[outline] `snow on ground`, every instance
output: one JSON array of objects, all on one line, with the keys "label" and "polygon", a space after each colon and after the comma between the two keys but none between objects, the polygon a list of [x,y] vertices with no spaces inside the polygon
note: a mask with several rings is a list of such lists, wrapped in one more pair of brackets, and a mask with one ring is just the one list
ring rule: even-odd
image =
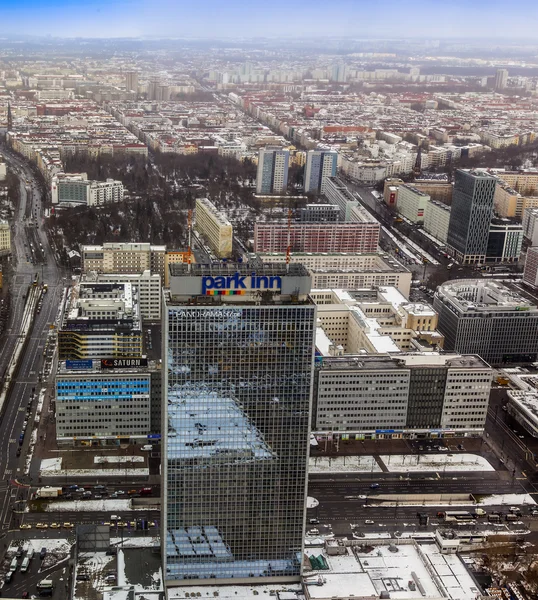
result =
[{"label": "snow on ground", "polygon": [[309,460],[309,473],[344,472],[381,472],[381,469],[375,460],[372,456],[344,456],[335,458],[329,457],[311,457]]},{"label": "snow on ground", "polygon": [[160,537],[148,537],[150,536],[138,537],[139,536],[130,538],[124,537],[122,542],[122,537],[110,537],[110,546],[120,546],[124,548],[139,548],[160,547]]},{"label": "snow on ground", "polygon": [[118,549],[117,554],[117,586],[126,586],[125,567],[125,559],[124,552],[120,549]]},{"label": "snow on ground", "polygon": [[149,477],[149,468],[117,468],[115,469],[69,469],[59,470],[54,473],[59,477],[63,477],[67,478],[72,477],[83,477],[90,476],[102,478],[125,476],[128,477]]},{"label": "snow on ground", "polygon": [[70,552],[70,549],[73,543],[64,538],[62,539],[52,539],[42,538],[44,539],[29,540],[33,547],[35,552],[39,553],[42,548],[46,548],[47,552],[68,553]]},{"label": "snow on ground", "polygon": [[[113,515],[116,511],[137,510],[131,507],[131,501],[128,499],[106,499],[102,500],[84,500],[62,501],[53,501],[44,505],[45,512],[65,512],[70,511],[85,512],[89,511],[96,512],[111,512]],[[148,510],[145,505],[139,509]]]},{"label": "snow on ground", "polygon": [[62,459],[61,457],[57,458],[42,459],[40,467],[40,472],[49,472],[47,471],[54,472],[61,470]]},{"label": "snow on ground", "polygon": [[530,494],[501,494],[497,495],[481,496],[478,504],[483,505],[513,505],[517,506],[522,505],[535,505],[536,503]]},{"label": "snow on ground", "polygon": [[486,458],[478,455],[470,454],[422,454],[418,455],[384,455],[379,457],[390,472],[427,471],[438,471],[440,470],[449,472],[460,471],[493,471],[495,470]]},{"label": "snow on ground", "polygon": [[145,459],[143,456],[98,456],[94,457],[94,464],[124,463],[143,463]]}]

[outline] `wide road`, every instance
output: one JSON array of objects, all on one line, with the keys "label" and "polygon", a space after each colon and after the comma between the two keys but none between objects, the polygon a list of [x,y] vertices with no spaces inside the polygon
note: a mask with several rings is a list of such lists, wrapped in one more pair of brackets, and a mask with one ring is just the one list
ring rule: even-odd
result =
[{"label": "wide road", "polygon": [[[12,264],[14,272],[11,289],[12,298],[10,319],[7,335],[0,342],[0,373],[5,369],[16,344],[24,305],[24,297],[35,275],[48,286],[48,293],[43,295],[42,307],[36,318],[16,379],[7,398],[1,422],[0,455],[0,526],[4,532],[8,529],[11,517],[11,506],[14,499],[19,498],[21,493],[15,483],[16,478],[23,479],[24,469],[32,428],[29,424],[20,455],[17,456],[18,441],[31,396],[38,393],[40,386],[39,377],[43,364],[43,351],[45,339],[56,316],[63,287],[61,271],[56,264],[44,230],[43,210],[40,192],[31,169],[18,157],[8,150],[2,148],[1,153],[10,169],[18,175],[20,180],[20,203],[17,211],[14,232]],[[30,243],[43,246],[31,253]],[[37,403],[33,402],[30,424],[32,423]]]}]

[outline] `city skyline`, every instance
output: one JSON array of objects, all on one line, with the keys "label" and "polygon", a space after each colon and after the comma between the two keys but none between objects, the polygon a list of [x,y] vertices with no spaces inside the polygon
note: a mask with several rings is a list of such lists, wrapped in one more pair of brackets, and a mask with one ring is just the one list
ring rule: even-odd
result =
[{"label": "city skyline", "polygon": [[[505,39],[509,38],[508,32],[518,31],[518,41],[527,36],[536,40],[535,25],[538,9],[530,1],[520,0],[512,5],[509,13],[499,1],[487,4],[481,0],[470,5],[460,1],[444,6],[425,0],[416,1],[411,12],[407,4],[394,0],[385,0],[374,5],[363,1],[341,0],[327,12],[327,5],[317,0],[307,3],[303,1],[290,5],[279,0],[268,5],[250,4],[247,12],[243,3],[239,1],[223,4],[217,0],[209,0],[203,7],[171,0],[139,0],[106,2],[102,0],[91,0],[82,5],[72,0],[57,0],[45,3],[34,0],[16,4],[2,0],[0,4],[1,27],[0,34],[30,35],[35,36],[113,38],[151,36],[174,37],[266,37],[291,35],[300,37],[317,36],[353,36],[384,39],[392,37],[459,38],[471,35],[475,38],[494,36]],[[206,15],[213,15],[214,19],[208,20]]]}]

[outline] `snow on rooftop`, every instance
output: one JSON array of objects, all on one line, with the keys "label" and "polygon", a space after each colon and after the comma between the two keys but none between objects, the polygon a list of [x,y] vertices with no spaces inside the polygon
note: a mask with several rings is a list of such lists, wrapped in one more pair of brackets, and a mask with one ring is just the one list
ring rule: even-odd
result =
[{"label": "snow on rooftop", "polygon": [[147,511],[147,506],[144,506],[135,508],[131,507],[131,499],[105,499],[103,500],[75,500],[69,501],[67,500],[53,501],[43,505],[46,512],[85,512],[90,511],[103,512],[126,511],[130,511],[138,509]]},{"label": "snow on rooftop", "polygon": [[327,335],[321,326],[316,327],[316,337],[315,341],[316,349],[324,356],[328,356],[330,347],[333,343],[331,339]]},{"label": "snow on rooftop", "polygon": [[286,600],[291,600],[291,594],[294,597],[304,598],[300,584],[287,583],[287,584],[233,585],[193,586],[180,586],[167,588],[167,593],[169,600],[183,600],[187,598],[196,597],[199,593],[203,597],[212,597],[217,595],[221,600],[231,598],[241,600],[250,600],[257,595],[261,598],[275,597],[283,598],[282,594],[287,593]]},{"label": "snow on rooftop", "polygon": [[383,455],[379,457],[390,472],[425,471],[441,470],[449,472],[462,471],[495,471],[494,467],[483,457],[479,455],[463,453],[456,454],[429,454],[407,455]]},{"label": "snow on rooftop", "polygon": [[309,473],[344,472],[381,472],[381,468],[372,456],[367,456],[329,457],[324,456],[320,457],[309,457]]}]

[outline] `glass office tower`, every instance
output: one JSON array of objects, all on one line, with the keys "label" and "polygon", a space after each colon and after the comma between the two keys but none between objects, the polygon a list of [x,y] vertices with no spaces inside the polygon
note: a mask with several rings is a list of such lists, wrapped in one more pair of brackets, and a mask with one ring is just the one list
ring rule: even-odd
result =
[{"label": "glass office tower", "polygon": [[167,584],[270,581],[297,581],[300,575],[304,528],[315,323],[315,307],[307,296],[311,282],[304,267],[292,264],[288,273],[283,265],[259,265],[254,275],[251,265],[192,265],[192,270],[179,264],[170,266],[170,291],[165,291],[163,372],[165,396],[163,412],[163,552]]}]

